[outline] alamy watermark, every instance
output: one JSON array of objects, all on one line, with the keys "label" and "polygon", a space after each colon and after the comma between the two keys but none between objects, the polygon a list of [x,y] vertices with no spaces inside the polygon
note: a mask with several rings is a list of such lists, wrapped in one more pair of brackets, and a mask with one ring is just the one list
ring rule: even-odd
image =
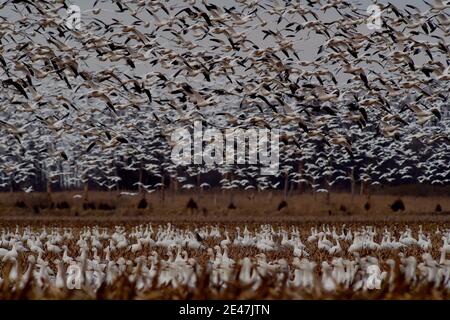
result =
[{"label": "alamy watermark", "polygon": [[277,173],[279,168],[279,130],[262,128],[254,129],[230,128],[222,130],[214,128],[203,129],[202,121],[194,121],[193,134],[186,128],[180,128],[173,131],[171,136],[171,140],[173,147],[171,154],[171,158],[172,162],[178,165],[187,165],[194,164],[210,166],[226,164],[228,165],[239,164],[252,164],[261,166],[260,171],[261,175],[272,175]]},{"label": "alamy watermark", "polygon": [[382,27],[381,13],[381,9],[379,5],[375,4],[371,5],[367,8],[367,13],[370,15],[367,20],[367,24],[366,25],[369,30],[380,30]]},{"label": "alamy watermark", "polygon": [[76,289],[81,289],[82,281],[83,280],[81,267],[75,264],[68,266],[66,273],[66,284],[67,288],[71,290]]},{"label": "alamy watermark", "polygon": [[80,31],[81,27],[81,10],[79,6],[75,5],[70,5],[67,10],[66,13],[66,17],[64,18],[66,27],[71,30],[75,29]]},{"label": "alamy watermark", "polygon": [[381,289],[381,285],[383,278],[382,279],[382,274],[380,268],[376,265],[371,265],[367,267],[367,271],[368,277],[366,283],[366,287],[370,290],[377,289]]}]

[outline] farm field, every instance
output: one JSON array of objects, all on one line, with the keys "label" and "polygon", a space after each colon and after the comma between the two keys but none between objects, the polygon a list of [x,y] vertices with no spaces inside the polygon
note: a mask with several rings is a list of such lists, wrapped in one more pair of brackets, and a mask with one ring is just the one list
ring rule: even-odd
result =
[{"label": "farm field", "polygon": [[439,196],[398,194],[354,195],[343,193],[293,195],[284,199],[282,192],[241,192],[234,194],[212,191],[199,193],[142,195],[134,192],[90,192],[88,196],[79,192],[32,193],[1,193],[0,201],[0,299],[422,299],[448,299],[450,290],[450,200],[443,191]]},{"label": "farm field", "polygon": [[323,223],[317,221],[264,223],[236,221],[220,222],[152,222],[79,218],[54,218],[26,219],[2,219],[0,226],[0,299],[7,299],[362,299],[448,299],[450,291],[450,221],[440,217],[437,222],[416,220],[389,222],[338,221]]},{"label": "farm field", "polygon": [[87,196],[82,192],[55,192],[50,195],[38,192],[27,194],[22,192],[0,193],[0,217],[23,217],[30,216],[34,218],[51,216],[62,217],[107,217],[113,219],[124,217],[141,217],[159,220],[163,219],[181,219],[185,217],[210,220],[219,219],[226,221],[230,219],[256,218],[270,220],[284,218],[292,220],[310,218],[362,219],[366,218],[389,219],[428,215],[437,217],[450,215],[450,197],[446,188],[437,188],[434,192],[425,188],[409,190],[404,188],[389,190],[390,194],[378,194],[366,195],[343,193],[315,194],[305,193],[284,197],[282,191],[250,192],[240,190],[234,193],[219,191],[209,191],[189,193],[140,194],[136,192],[109,192],[91,191]]},{"label": "farm field", "polygon": [[[145,312],[156,313],[151,304],[179,316],[211,316],[242,302],[251,309],[267,306],[266,317],[290,309],[282,307],[269,313],[270,300],[450,300],[450,0],[369,1],[315,0],[149,0],[41,1],[7,0],[0,2],[0,303],[5,300],[148,300]],[[127,319],[133,316],[118,303],[108,303],[115,308],[98,308],[104,318],[110,318],[104,311],[119,308]],[[62,317],[78,307],[60,313],[50,308],[43,313]],[[11,302],[15,318],[22,309],[38,314],[35,308],[19,308]],[[323,309],[335,313],[335,308],[314,307],[314,312],[323,316]],[[305,309],[291,301],[295,313]],[[345,313],[362,314],[345,305]],[[431,319],[430,308],[423,308]]]}]

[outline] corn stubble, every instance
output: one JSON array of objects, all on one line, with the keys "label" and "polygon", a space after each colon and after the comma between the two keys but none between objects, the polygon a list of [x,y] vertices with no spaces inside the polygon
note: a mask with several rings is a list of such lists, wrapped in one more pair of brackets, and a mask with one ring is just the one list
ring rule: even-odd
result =
[{"label": "corn stubble", "polygon": [[[269,272],[266,276],[259,274],[261,278],[258,288],[252,283],[242,283],[239,278],[241,267],[240,263],[235,265],[229,281],[225,284],[217,285],[212,282],[206,250],[196,250],[184,248],[190,257],[195,259],[194,271],[197,279],[195,287],[181,284],[176,286],[158,284],[158,280],[161,275],[161,269],[159,263],[150,285],[143,289],[137,289],[137,280],[142,276],[139,267],[130,281],[131,267],[127,268],[125,273],[119,276],[111,283],[105,282],[95,291],[87,287],[73,290],[57,288],[49,282],[47,283],[34,277],[32,272],[26,275],[26,269],[30,267],[28,260],[29,252],[20,253],[17,276],[11,280],[12,262],[0,262],[1,277],[4,281],[0,286],[0,300],[11,299],[183,299],[201,300],[206,299],[450,299],[449,290],[444,287],[436,287],[428,282],[419,280],[412,283],[406,280],[403,272],[399,270],[399,258],[397,250],[361,251],[360,256],[371,255],[377,258],[384,270],[388,270],[386,260],[390,258],[396,261],[396,267],[386,275],[388,280],[393,277],[393,281],[384,281],[381,289],[369,290],[352,290],[353,283],[347,289],[337,283],[336,290],[329,292],[322,287],[318,267],[316,267],[314,286],[306,288],[289,285],[292,280],[288,274],[277,274]],[[246,257],[255,257],[258,253],[257,248],[229,245],[229,256],[237,261]],[[267,258],[272,260],[282,258],[292,262],[293,256],[292,249],[285,249],[267,252]],[[306,245],[310,254],[308,258],[313,261],[330,261],[332,257],[308,244]],[[149,255],[155,251],[161,256],[166,256],[165,247],[144,247],[139,255]],[[112,260],[119,257],[132,260],[137,256],[125,248],[111,255]],[[49,267],[56,269],[55,261],[59,256],[46,251],[41,258],[49,262]],[[58,227],[71,227],[81,231],[84,226],[81,222],[61,222],[54,225]],[[434,258],[439,256],[440,237],[432,236],[433,247],[430,253]],[[406,256],[413,256],[419,259],[423,251],[417,248],[407,248],[403,251]],[[75,237],[66,244],[73,257],[79,255]],[[299,226],[302,237],[306,237],[313,223],[304,223]],[[398,234],[407,225],[398,223],[390,227],[394,234]],[[432,232],[437,226],[444,227],[442,224],[426,223],[423,229]],[[352,258],[351,254],[347,253],[348,244],[343,244],[342,258]],[[185,223],[177,226],[181,228],[191,228],[202,226]],[[234,229],[238,224],[231,223],[227,225],[220,225],[220,228]],[[205,248],[214,246],[212,239],[204,239]],[[347,227],[360,227],[360,223],[350,223]],[[258,229],[258,224],[249,225],[249,229]],[[374,223],[377,228],[383,228],[384,223]],[[134,225],[130,223],[126,227],[129,231]],[[279,224],[279,226],[288,228],[292,225]],[[17,225],[10,223],[11,230]],[[417,231],[418,224],[411,226]]]},{"label": "corn stubble", "polygon": [[[151,287],[142,292],[137,290],[135,284],[124,275],[120,276],[115,282],[109,285],[105,283],[95,292],[82,288],[78,290],[60,289],[47,284],[42,288],[36,283],[36,279],[31,277],[23,288],[20,288],[6,278],[0,289],[0,300],[47,299],[89,299],[108,300],[126,299],[149,300],[153,299],[162,300],[193,300],[222,299],[226,300],[295,299],[417,299],[450,299],[448,292],[424,283],[414,286],[408,285],[400,272],[395,274],[395,282],[389,285],[385,284],[380,289],[361,292],[356,292],[350,289],[346,289],[338,286],[337,290],[332,293],[326,292],[318,285],[308,290],[291,288],[287,286],[287,280],[280,282],[274,277],[264,277],[258,290],[253,289],[251,284],[244,285],[238,279],[239,267],[235,268],[233,280],[228,282],[226,286],[216,286],[209,284],[210,275],[207,271],[197,273],[198,281],[196,289],[183,284],[175,288],[168,286],[156,286],[156,279]],[[8,275],[9,267],[5,264],[3,276]]]}]

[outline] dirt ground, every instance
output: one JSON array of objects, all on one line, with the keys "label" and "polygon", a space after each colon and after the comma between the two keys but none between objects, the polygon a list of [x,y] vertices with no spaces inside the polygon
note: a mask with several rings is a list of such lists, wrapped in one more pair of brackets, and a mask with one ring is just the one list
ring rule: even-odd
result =
[{"label": "dirt ground", "polygon": [[438,196],[386,195],[379,194],[371,195],[352,195],[347,193],[313,194],[294,195],[284,199],[282,192],[275,191],[259,192],[248,192],[240,191],[234,193],[207,191],[200,193],[193,192],[172,194],[156,192],[144,195],[128,192],[123,193],[111,192],[90,192],[87,196],[81,192],[56,192],[49,195],[45,193],[0,193],[0,216],[2,220],[29,219],[37,220],[68,219],[127,221],[203,221],[207,222],[236,221],[331,221],[447,221],[450,217],[450,196],[442,195]]}]

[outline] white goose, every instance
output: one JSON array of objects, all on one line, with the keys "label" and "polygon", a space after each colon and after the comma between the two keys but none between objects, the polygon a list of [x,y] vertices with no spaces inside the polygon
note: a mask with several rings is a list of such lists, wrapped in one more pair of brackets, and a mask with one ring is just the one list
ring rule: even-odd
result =
[{"label": "white goose", "polygon": [[319,237],[318,244],[317,246],[319,250],[329,251],[330,249],[333,245],[331,241],[330,241],[326,238],[326,234],[323,234],[323,235]]},{"label": "white goose", "polygon": [[332,292],[336,290],[336,282],[332,275],[332,269],[328,262],[324,261],[322,263],[322,277],[321,281],[323,289],[328,292]]},{"label": "white goose", "polygon": [[10,261],[14,261],[18,259],[18,250],[17,252],[18,243],[14,243],[12,249],[8,251],[3,255],[2,262]]},{"label": "white goose", "polygon": [[342,253],[342,249],[340,243],[338,239],[336,239],[336,245],[329,248],[328,253],[331,255],[338,255]]},{"label": "white goose", "polygon": [[231,244],[231,240],[230,240],[228,231],[225,231],[225,235],[226,239],[222,240],[220,243],[221,246],[223,247],[227,246]]}]

